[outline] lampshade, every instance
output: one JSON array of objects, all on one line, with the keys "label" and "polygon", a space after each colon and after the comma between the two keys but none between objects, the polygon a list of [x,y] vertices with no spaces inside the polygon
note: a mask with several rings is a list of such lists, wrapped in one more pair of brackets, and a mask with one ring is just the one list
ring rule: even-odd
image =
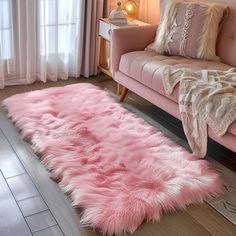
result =
[{"label": "lampshade", "polygon": [[124,5],[124,9],[127,13],[129,17],[135,18],[137,16],[137,12],[138,8],[137,3],[133,0],[129,0],[125,2]]}]

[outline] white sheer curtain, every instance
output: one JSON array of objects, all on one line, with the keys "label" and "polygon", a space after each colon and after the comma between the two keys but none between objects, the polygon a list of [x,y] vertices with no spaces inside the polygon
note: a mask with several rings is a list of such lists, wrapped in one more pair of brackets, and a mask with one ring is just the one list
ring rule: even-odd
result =
[{"label": "white sheer curtain", "polygon": [[[96,72],[96,68],[97,50],[92,44],[96,45],[97,29],[97,19],[102,17],[103,4],[103,0],[6,0],[0,0],[0,87],[2,88],[7,85],[22,84],[32,83],[37,80],[45,82],[48,80],[56,81],[58,79],[66,79],[70,76],[78,77],[82,73],[87,76],[89,76]],[[89,58],[85,63],[86,58]]]}]

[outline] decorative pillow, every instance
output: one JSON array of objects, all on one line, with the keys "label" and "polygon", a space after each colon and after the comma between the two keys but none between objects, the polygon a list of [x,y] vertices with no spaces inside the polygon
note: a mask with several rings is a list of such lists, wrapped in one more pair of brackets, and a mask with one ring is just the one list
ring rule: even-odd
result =
[{"label": "decorative pillow", "polygon": [[164,13],[161,17],[161,22],[158,28],[155,42],[147,47],[147,50],[155,51],[160,54],[173,55],[178,55],[186,57],[207,60],[216,60],[220,59],[216,55],[216,43],[218,32],[219,24],[223,16],[224,10],[224,6],[216,3],[207,2],[201,3],[191,2],[180,0],[169,0],[165,6]]}]

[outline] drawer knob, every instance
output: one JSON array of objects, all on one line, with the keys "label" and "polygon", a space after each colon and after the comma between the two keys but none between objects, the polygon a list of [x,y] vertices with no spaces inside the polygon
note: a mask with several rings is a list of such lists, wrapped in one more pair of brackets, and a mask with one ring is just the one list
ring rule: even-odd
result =
[{"label": "drawer knob", "polygon": [[108,34],[111,35],[112,31],[113,30],[109,29]]}]

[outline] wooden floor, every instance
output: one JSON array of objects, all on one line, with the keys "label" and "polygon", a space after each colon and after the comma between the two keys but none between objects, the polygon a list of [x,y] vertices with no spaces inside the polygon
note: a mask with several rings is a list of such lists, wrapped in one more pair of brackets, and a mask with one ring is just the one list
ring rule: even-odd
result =
[{"label": "wooden floor", "polygon": [[[62,193],[57,184],[51,180],[49,174],[39,161],[37,157],[33,152],[29,144],[22,140],[17,131],[11,123],[6,117],[2,110],[0,113],[0,211],[0,236],[26,236],[30,235],[41,236],[58,236],[62,235],[69,236],[93,236],[97,234],[90,229],[82,227],[79,221],[79,213],[71,207],[69,198]],[[236,227],[215,210],[209,204],[201,204],[203,205],[191,206],[185,210],[163,216],[159,222],[149,223],[145,223],[135,232],[134,236],[224,236],[236,236]],[[169,121],[164,113],[151,104],[145,101],[136,95],[129,93],[126,105],[139,111],[145,113],[145,119],[151,119],[150,123],[160,124],[167,135],[183,146],[187,147],[183,134],[180,128]],[[42,84],[44,83],[37,83],[33,85],[8,87],[0,92],[0,100],[17,93],[55,86],[62,86],[73,83],[82,82],[91,82],[114,93],[116,89],[115,83],[104,77],[87,80],[83,79],[79,81],[74,79],[64,81]],[[223,157],[232,155],[232,153],[225,151],[217,151],[218,155],[213,156],[222,161]],[[229,160],[225,162],[225,166],[230,165],[234,170],[234,155]],[[211,149],[213,154],[215,149],[215,144],[211,144]]]}]

